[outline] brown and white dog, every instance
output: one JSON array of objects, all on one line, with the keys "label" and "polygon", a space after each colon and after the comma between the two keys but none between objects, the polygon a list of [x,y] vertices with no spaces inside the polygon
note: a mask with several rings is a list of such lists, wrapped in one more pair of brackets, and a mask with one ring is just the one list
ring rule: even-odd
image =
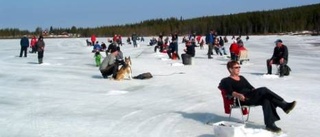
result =
[{"label": "brown and white dog", "polygon": [[130,57],[129,55],[129,57],[125,57],[125,61],[124,59],[125,65],[123,65],[117,73],[116,79],[114,80],[123,80],[125,77],[126,75],[131,81],[132,77],[132,69],[131,67],[132,63]]}]

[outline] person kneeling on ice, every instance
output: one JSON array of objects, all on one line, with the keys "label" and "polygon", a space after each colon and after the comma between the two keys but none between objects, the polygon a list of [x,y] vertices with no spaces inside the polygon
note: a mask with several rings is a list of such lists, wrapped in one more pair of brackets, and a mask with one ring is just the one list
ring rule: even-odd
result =
[{"label": "person kneeling on ice", "polygon": [[291,102],[289,103],[287,102],[281,97],[269,89],[265,87],[255,88],[242,76],[240,74],[240,66],[238,62],[236,61],[229,61],[227,64],[227,68],[230,74],[230,76],[222,79],[219,85],[220,88],[226,91],[228,95],[235,97],[239,99],[242,105],[261,105],[263,110],[264,118],[264,122],[266,126],[266,129],[273,132],[280,132],[282,128],[280,128],[275,125],[275,121],[281,120],[280,119],[280,118],[276,111],[276,108],[279,107],[287,114],[295,107],[296,103],[296,101]]},{"label": "person kneeling on ice", "polygon": [[111,53],[106,56],[108,57],[105,57],[101,64],[99,69],[103,77],[103,78],[107,78],[110,74],[115,80],[118,70],[118,68],[119,64],[117,60],[116,62],[116,57],[118,56],[119,52],[117,49],[117,47],[112,47],[110,50]]}]

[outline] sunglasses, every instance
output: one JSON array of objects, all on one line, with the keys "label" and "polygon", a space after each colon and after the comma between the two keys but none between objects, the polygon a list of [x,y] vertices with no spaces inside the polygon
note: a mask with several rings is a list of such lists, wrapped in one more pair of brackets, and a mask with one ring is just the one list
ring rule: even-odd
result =
[{"label": "sunglasses", "polygon": [[233,69],[240,69],[242,67],[238,66],[237,67],[233,67]]}]

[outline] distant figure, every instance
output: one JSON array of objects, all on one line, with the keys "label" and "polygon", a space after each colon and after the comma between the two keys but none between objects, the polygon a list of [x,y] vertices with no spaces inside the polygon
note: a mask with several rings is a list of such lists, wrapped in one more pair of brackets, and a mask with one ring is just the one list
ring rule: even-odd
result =
[{"label": "distant figure", "polygon": [[224,36],[224,42],[227,43],[228,43],[228,41],[227,36]]},{"label": "distant figure", "polygon": [[95,52],[95,55],[94,56],[96,65],[98,68],[101,64],[101,60],[102,56],[101,56],[100,52]]},{"label": "distant figure", "polygon": [[208,49],[207,56],[208,54],[208,59],[212,59],[212,57],[211,57],[213,54],[213,49],[214,47],[213,46],[215,41],[215,37],[214,32],[215,31],[211,30],[210,31],[206,36],[206,44],[208,45]]},{"label": "distant figure", "polygon": [[105,51],[107,48],[106,44],[103,42],[102,41],[101,47],[101,51]]},{"label": "distant figure", "polygon": [[246,41],[250,40],[249,39],[249,36],[247,34]]},{"label": "distant figure", "polygon": [[24,52],[24,57],[27,57],[27,50],[29,46],[29,40],[25,34],[21,39],[20,42],[21,49],[20,50],[20,56],[18,57],[22,57]]},{"label": "distant figure", "polygon": [[92,44],[87,38],[86,40],[87,46],[91,46]]},{"label": "distant figure", "polygon": [[164,44],[162,39],[159,37],[157,42],[157,46],[154,47],[154,52],[158,51],[156,50],[159,49],[159,52],[163,52],[163,44]]},{"label": "distant figure", "polygon": [[91,43],[92,45],[95,44],[96,40],[96,37],[93,33],[91,36]]},{"label": "distant figure", "polygon": [[37,45],[36,47],[37,40],[36,36],[33,36],[30,43],[31,47],[31,53],[36,53],[37,51]]},{"label": "distant figure", "polygon": [[127,39],[127,43],[131,45],[131,40],[129,36]]},{"label": "distant figure", "polygon": [[238,61],[239,55],[239,47],[236,40],[233,40],[233,42],[230,46],[229,49],[232,62],[233,61]]},{"label": "distant figure", "polygon": [[226,52],[224,45],[224,41],[220,35],[219,41],[220,49],[220,54],[221,52],[225,55],[227,55]]},{"label": "distant figure", "polygon": [[138,47],[137,44],[137,37],[138,37],[136,33],[133,33],[131,37],[132,41],[133,41],[133,45],[134,47]]},{"label": "distant figure", "polygon": [[97,52],[102,51],[102,48],[98,41],[94,44],[92,52]]},{"label": "distant figure", "polygon": [[43,39],[43,36],[40,36],[37,43],[38,51],[38,63],[40,64],[44,63],[43,62],[44,53],[45,43]]}]

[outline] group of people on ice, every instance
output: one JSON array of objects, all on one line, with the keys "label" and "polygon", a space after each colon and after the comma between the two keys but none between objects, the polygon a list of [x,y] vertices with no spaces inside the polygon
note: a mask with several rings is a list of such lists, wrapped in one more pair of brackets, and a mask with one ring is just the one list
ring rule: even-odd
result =
[{"label": "group of people on ice", "polygon": [[43,41],[43,37],[41,34],[37,40],[36,36],[33,36],[30,42],[29,43],[29,39],[25,34],[20,40],[20,47],[21,45],[20,53],[19,57],[23,57],[21,56],[27,57],[28,50],[29,46],[31,49],[30,53],[38,53],[38,63],[41,64],[43,63],[43,59],[44,53],[45,42]]}]

